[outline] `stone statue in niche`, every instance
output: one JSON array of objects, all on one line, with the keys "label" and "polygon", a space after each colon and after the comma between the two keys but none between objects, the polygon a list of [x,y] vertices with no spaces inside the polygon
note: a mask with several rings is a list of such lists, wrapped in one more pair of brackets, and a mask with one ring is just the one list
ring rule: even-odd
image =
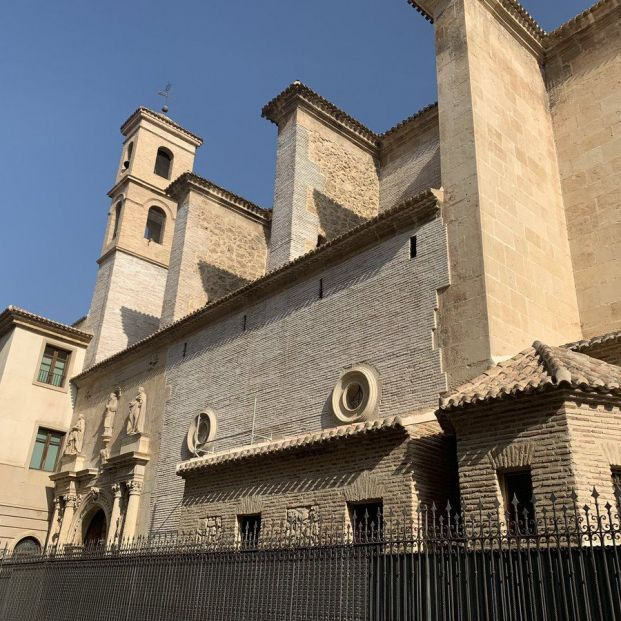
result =
[{"label": "stone statue in niche", "polygon": [[105,409],[104,422],[103,427],[104,425],[103,436],[111,436],[113,427],[114,425],[114,421],[118,406],[118,397],[120,391],[116,391],[111,393],[106,404]]},{"label": "stone statue in niche", "polygon": [[85,420],[83,414],[80,414],[77,420],[68,434],[64,450],[64,455],[77,455],[81,453],[85,428]]},{"label": "stone statue in niche", "polygon": [[128,436],[144,432],[144,422],[146,410],[146,405],[147,397],[143,387],[142,386],[138,388],[138,393],[134,399],[129,403],[129,413],[126,430]]}]

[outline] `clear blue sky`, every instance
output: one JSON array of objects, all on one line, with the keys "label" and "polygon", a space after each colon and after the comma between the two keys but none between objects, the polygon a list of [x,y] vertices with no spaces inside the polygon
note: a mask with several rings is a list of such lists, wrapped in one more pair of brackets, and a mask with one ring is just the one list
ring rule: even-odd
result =
[{"label": "clear blue sky", "polygon": [[[0,309],[12,303],[63,322],[71,322],[88,311],[109,202],[106,193],[113,183],[121,145],[120,125],[139,104],[160,109],[157,93],[169,80],[173,85],[169,116],[204,138],[194,171],[263,206],[272,206],[276,127],[260,117],[260,107],[296,78],[300,79],[374,130],[383,131],[436,98],[432,27],[403,0],[252,0],[135,0],[92,2],[81,0],[34,1],[22,0],[5,5],[0,23],[1,145]],[[524,0],[524,4],[545,29],[551,30],[590,5],[591,0]]]}]

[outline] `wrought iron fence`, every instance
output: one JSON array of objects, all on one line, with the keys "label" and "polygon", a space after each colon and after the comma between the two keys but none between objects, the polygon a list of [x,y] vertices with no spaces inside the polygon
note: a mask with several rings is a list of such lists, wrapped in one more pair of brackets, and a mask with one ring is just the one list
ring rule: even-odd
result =
[{"label": "wrought iron fence", "polygon": [[225,531],[218,527],[187,534],[153,534],[110,546],[96,545],[48,549],[39,555],[5,553],[0,563],[0,617],[3,621],[80,619],[91,620],[187,620],[210,619],[221,621],[340,620],[355,621],[473,620],[494,619],[513,621],[548,619],[577,620],[621,619],[621,534],[617,509],[608,503],[601,507],[595,490],[592,505],[579,507],[575,494],[563,503],[551,495],[542,507],[533,499],[534,514],[518,514],[519,503],[514,499],[513,510],[500,518],[497,510],[486,514],[482,507],[465,515],[433,506],[419,508],[412,520],[407,515],[381,514],[354,516],[346,524],[334,519],[253,523],[254,532]]}]

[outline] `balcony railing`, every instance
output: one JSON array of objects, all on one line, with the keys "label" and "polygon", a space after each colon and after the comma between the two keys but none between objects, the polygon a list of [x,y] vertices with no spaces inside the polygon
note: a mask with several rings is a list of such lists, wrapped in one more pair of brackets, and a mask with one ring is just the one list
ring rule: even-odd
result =
[{"label": "balcony railing", "polygon": [[64,373],[53,372],[55,371],[41,369],[39,372],[37,381],[41,383],[47,384],[56,387],[61,387],[64,385],[65,377]]}]

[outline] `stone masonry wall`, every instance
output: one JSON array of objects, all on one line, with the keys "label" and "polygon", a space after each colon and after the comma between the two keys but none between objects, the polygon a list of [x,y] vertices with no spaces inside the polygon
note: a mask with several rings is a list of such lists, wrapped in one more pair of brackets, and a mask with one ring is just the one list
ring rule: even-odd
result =
[{"label": "stone masonry wall", "polygon": [[[256,397],[255,436],[295,435],[336,425],[328,400],[342,368],[363,360],[377,367],[382,380],[381,416],[406,414],[436,402],[438,392],[446,388],[437,350],[432,348],[437,288],[447,285],[447,271],[444,227],[440,219],[401,233],[257,303],[205,327],[169,349],[167,375],[170,393],[167,404],[158,474],[159,502],[154,522],[157,528],[176,528],[174,509],[182,498],[183,484],[173,470],[181,458],[188,458],[184,440],[191,418],[208,406],[217,412],[219,425],[216,451],[249,443]],[[417,234],[418,257],[409,258],[409,238]],[[322,278],[324,299],[318,299]]]},{"label": "stone masonry wall", "polygon": [[376,159],[365,150],[302,110],[297,108],[279,127],[275,190],[270,249],[268,268],[274,269],[316,247],[319,234],[331,240],[378,213],[379,185]]},{"label": "stone masonry wall", "polygon": [[[146,337],[158,328],[163,300],[167,269],[126,253],[117,251],[100,266],[97,284],[90,312],[93,319],[100,318],[99,330],[93,342],[87,351],[85,363],[86,367],[109,356]],[[96,330],[96,326],[89,320],[89,327]]]},{"label": "stone masonry wall", "polygon": [[179,208],[162,315],[162,325],[169,323],[216,299],[220,298],[263,275],[266,268],[267,240],[268,229],[264,224],[243,215],[213,198],[191,190]]},{"label": "stone masonry wall", "polygon": [[[260,512],[263,523],[284,523],[292,514],[303,519],[312,510],[325,527],[350,525],[347,502],[382,500],[386,522],[392,517],[400,522],[412,516],[412,508],[421,503],[429,503],[436,498],[428,494],[429,485],[425,485],[425,478],[433,473],[433,465],[444,458],[443,446],[437,444],[435,452],[425,454],[431,459],[414,471],[413,461],[417,455],[421,443],[414,444],[403,431],[396,430],[337,441],[320,447],[216,466],[187,477],[182,504],[179,510],[179,527],[183,530],[194,530],[204,523],[218,524],[228,532],[235,532],[237,514]],[[411,428],[415,435],[424,436],[426,430],[416,430],[416,425]],[[446,496],[448,492],[445,484],[437,494]],[[419,487],[412,485],[413,477],[419,482]]]},{"label": "stone masonry wall", "polygon": [[621,192],[621,43],[621,6],[618,5],[607,17],[565,40],[547,55],[546,72],[572,256],[583,333],[586,338],[621,329]]},{"label": "stone masonry wall", "polygon": [[408,122],[406,126],[395,131],[395,135],[385,139],[381,150],[379,206],[380,211],[386,210],[431,187],[438,189],[441,185],[440,162],[440,143],[437,106],[423,113],[421,117]]},{"label": "stone masonry wall", "polygon": [[447,219],[452,286],[440,296],[441,343],[451,384],[455,385],[484,370],[491,361],[513,355],[538,338],[555,345],[580,337],[580,328],[552,125],[546,88],[537,59],[483,3],[476,0],[451,0],[450,6],[438,15],[435,23],[438,54],[439,109],[441,133],[442,181],[446,192],[445,215]]},{"label": "stone masonry wall", "polygon": [[553,131],[545,85],[538,61],[481,2],[466,0],[466,23],[473,104],[475,149],[478,175],[486,293],[489,317],[491,354],[494,358],[512,355],[526,347],[536,338],[551,344],[559,344],[581,336]]},{"label": "stone masonry wall", "polygon": [[561,397],[547,397],[541,394],[509,401],[504,404],[481,405],[454,415],[450,418],[456,430],[459,479],[462,507],[467,513],[477,511],[479,500],[483,503],[483,512],[496,512],[495,501],[503,503],[496,469],[530,466],[534,492],[541,505],[547,504],[545,497],[554,492],[557,497],[564,499],[576,484],[569,430]]}]

